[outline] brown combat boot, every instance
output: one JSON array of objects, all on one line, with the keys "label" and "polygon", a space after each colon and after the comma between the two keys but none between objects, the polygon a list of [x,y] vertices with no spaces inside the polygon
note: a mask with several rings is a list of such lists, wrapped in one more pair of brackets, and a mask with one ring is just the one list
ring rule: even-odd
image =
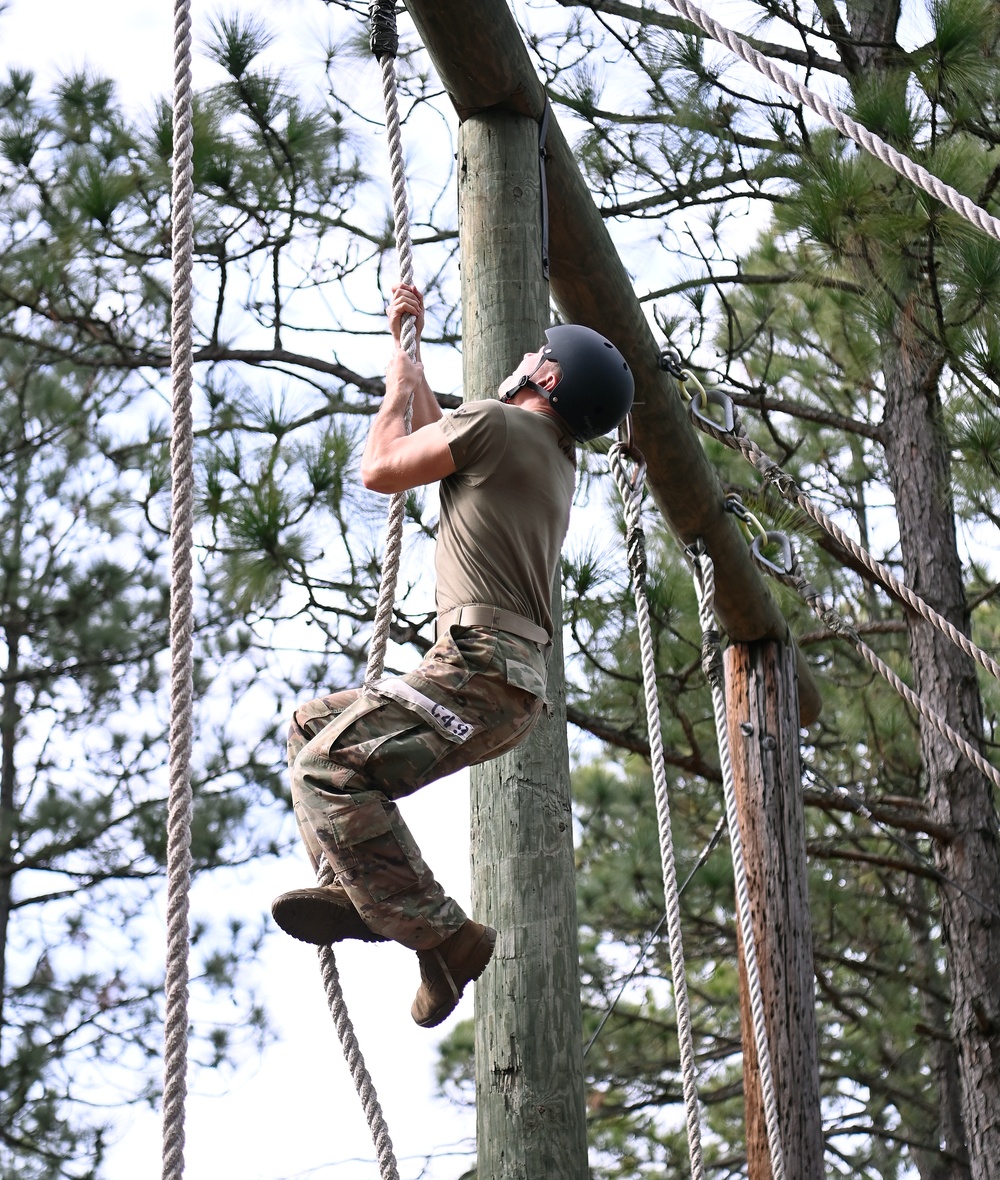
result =
[{"label": "brown combat boot", "polygon": [[288,934],[301,941],[315,945],[325,946],[348,939],[372,942],[388,941],[385,937],[370,929],[357,911],[343,887],[333,884],[289,891],[278,896],[272,903],[271,910],[275,922]]},{"label": "brown combat boot", "polygon": [[492,956],[497,936],[494,929],[467,919],[460,929],[435,948],[418,951],[422,982],[411,1008],[411,1015],[418,1025],[429,1028],[439,1025],[456,1007],[466,984],[480,977]]}]

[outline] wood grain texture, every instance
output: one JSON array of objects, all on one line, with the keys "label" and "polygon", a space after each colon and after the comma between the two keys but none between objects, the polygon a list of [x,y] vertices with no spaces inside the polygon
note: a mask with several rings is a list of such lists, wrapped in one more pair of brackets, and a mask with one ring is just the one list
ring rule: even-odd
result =
[{"label": "wood grain texture", "polygon": [[[554,710],[518,749],[472,771],[473,910],[476,918],[497,928],[499,936],[493,961],[476,986],[476,1056],[478,1176],[492,1180],[583,1180],[588,1174],[585,1120],[574,862],[559,600],[553,591],[557,641],[551,654],[548,692]],[[536,123],[526,116],[501,109],[466,119],[459,138],[459,166],[465,392],[468,398],[488,397],[526,352],[539,347],[548,321],[548,290],[541,271],[540,198]]]},{"label": "wood grain texture", "polygon": [[[811,925],[809,906],[793,653],[771,640],[730,646],[725,653],[728,732],[755,941],[784,1152],[786,1176],[791,1180],[823,1180],[824,1172]],[[745,973],[740,963],[748,1165],[749,1180],[769,1180],[772,1176]]]}]

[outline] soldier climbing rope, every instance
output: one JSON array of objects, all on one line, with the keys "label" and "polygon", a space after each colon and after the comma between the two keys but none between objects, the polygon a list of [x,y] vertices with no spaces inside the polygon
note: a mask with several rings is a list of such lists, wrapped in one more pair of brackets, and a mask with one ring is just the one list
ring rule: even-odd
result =
[{"label": "soldier climbing rope", "polygon": [[[191,36],[190,0],[176,0],[174,12],[175,69],[174,122],[172,383],[173,387],[172,473],[171,742],[168,835],[168,921],[163,1142],[163,1176],[175,1180],[183,1175],[187,1008],[188,889],[190,881],[192,646],[191,540],[193,512],[191,381],[192,355],[192,262],[193,258]],[[863,146],[993,237],[1000,238],[998,221],[814,96],[686,0],[670,0],[674,7]],[[395,29],[391,3],[372,3],[373,49],[382,67],[392,174],[393,202],[403,283],[413,281],[395,89]],[[324,983],[376,1143],[383,1178],[398,1176],[390,1142],[343,1005],[332,951],[321,948]],[[394,596],[401,540],[403,496],[398,495],[391,504],[384,572],[365,684],[371,684],[381,675]],[[700,1175],[700,1142],[697,1130],[697,1097],[685,1066],[685,1104],[688,1111],[693,1170]],[[671,930],[671,954],[675,964],[675,987],[684,991],[682,957]],[[665,796],[656,803],[664,824],[665,846],[669,846],[669,816]],[[404,326],[404,347],[412,354],[415,340],[411,324]],[[776,1176],[781,1174],[773,1142],[772,1161]],[[975,656],[996,675],[988,657]],[[656,721],[650,716],[651,746]],[[664,864],[665,882],[671,870]]]}]

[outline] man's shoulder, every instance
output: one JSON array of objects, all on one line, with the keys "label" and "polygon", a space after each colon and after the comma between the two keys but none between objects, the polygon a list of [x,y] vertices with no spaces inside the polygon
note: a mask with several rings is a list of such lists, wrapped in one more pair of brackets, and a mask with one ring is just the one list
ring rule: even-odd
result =
[{"label": "man's shoulder", "polygon": [[495,398],[466,402],[440,419],[440,424],[446,436],[451,439],[481,435],[491,435],[497,430],[505,428],[504,408]]},{"label": "man's shoulder", "polygon": [[471,468],[482,477],[489,475],[496,466],[507,445],[506,420],[503,406],[494,399],[466,403],[439,419],[440,427],[449,446],[458,471],[469,472]]},{"label": "man's shoulder", "polygon": [[482,420],[488,420],[495,417],[500,418],[504,413],[504,407],[495,397],[465,402],[454,410],[449,416],[454,419],[465,420],[477,419]]}]

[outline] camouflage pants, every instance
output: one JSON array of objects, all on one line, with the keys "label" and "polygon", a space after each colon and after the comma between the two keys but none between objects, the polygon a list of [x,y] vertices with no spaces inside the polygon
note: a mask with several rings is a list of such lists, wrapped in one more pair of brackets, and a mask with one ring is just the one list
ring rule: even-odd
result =
[{"label": "camouflage pants", "polygon": [[292,718],[288,746],[292,794],[298,828],[315,869],[324,855],[368,927],[417,951],[438,945],[466,921],[462,908],[439,886],[397,809],[395,801],[458,769],[490,759],[518,744],[533,727],[543,707],[545,660],[537,645],[512,635],[483,628],[454,626],[445,631],[415,670],[403,677],[383,679],[372,693],[356,688],[321,697],[300,707]]}]

